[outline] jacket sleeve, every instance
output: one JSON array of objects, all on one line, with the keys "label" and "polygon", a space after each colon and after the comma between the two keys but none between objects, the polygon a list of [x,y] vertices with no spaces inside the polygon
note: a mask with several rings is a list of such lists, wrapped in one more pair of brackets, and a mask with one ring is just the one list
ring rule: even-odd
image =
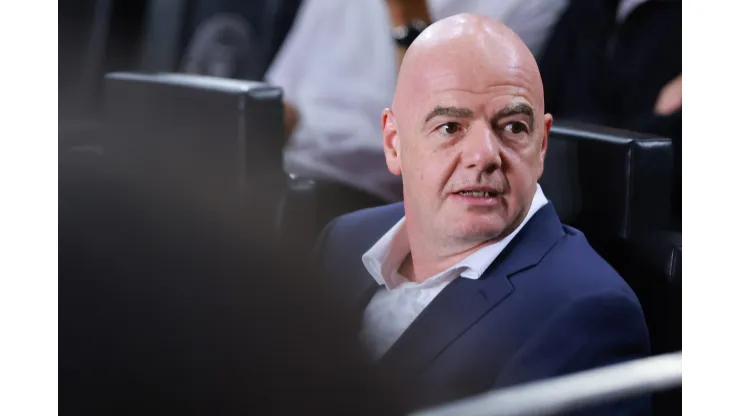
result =
[{"label": "jacket sleeve", "polygon": [[[564,375],[647,357],[650,351],[649,337],[643,313],[637,300],[623,293],[615,292],[590,296],[573,301],[552,316],[525,344],[501,372],[496,384],[497,388]],[[650,396],[646,395],[582,410],[584,415],[614,415],[619,414],[642,415],[650,414]]]}]

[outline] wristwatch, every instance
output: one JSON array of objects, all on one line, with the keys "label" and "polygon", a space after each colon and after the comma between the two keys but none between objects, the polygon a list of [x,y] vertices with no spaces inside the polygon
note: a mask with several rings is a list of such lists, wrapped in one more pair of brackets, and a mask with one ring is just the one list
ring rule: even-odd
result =
[{"label": "wristwatch", "polygon": [[392,33],[393,38],[396,44],[401,47],[408,48],[413,42],[422,32],[429,25],[422,20],[418,19],[415,19],[405,25],[401,25],[393,28]]}]

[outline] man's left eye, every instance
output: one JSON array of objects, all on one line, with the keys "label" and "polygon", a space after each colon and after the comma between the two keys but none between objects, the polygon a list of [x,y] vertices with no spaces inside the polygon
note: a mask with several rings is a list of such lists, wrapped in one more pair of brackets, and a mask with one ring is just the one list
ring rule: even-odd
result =
[{"label": "man's left eye", "polygon": [[507,124],[504,128],[505,131],[515,134],[528,133],[528,128],[526,124],[522,122],[516,121],[518,122],[512,122]]},{"label": "man's left eye", "polygon": [[448,122],[439,126],[436,130],[445,136],[453,136],[459,133],[462,129],[462,124],[455,122]]}]

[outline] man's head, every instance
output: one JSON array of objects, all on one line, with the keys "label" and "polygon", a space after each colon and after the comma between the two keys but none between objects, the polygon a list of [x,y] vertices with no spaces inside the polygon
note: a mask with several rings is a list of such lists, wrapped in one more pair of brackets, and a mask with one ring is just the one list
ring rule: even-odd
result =
[{"label": "man's head", "polygon": [[408,50],[401,67],[392,109],[385,109],[382,118],[385,154],[389,171],[402,175],[408,229],[444,245],[439,249],[451,255],[457,250],[502,238],[518,226],[526,215],[535,192],[537,182],[542,173],[548,135],[552,118],[544,113],[543,87],[534,57],[514,32],[495,20],[478,15],[462,14],[439,21],[425,30]]}]

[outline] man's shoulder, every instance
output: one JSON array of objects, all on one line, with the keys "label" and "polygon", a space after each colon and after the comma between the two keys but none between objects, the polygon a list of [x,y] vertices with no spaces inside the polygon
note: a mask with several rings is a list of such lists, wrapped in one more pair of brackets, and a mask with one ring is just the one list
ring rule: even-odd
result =
[{"label": "man's shoulder", "polygon": [[334,219],[326,228],[326,230],[335,233],[362,233],[374,235],[377,234],[377,240],[404,216],[404,207],[402,202],[395,203],[364,209],[342,215]]},{"label": "man's shoulder", "polygon": [[359,210],[337,217],[326,226],[322,234],[323,246],[326,250],[329,246],[333,250],[338,246],[353,251],[363,252],[367,250],[404,216],[404,207],[402,202]]},{"label": "man's shoulder", "polygon": [[566,235],[543,259],[538,270],[545,271],[542,284],[557,286],[558,290],[569,297],[576,298],[591,294],[608,292],[620,293],[637,303],[637,298],[632,290],[623,278],[612,265],[608,262],[592,247],[583,233],[578,230],[568,226],[563,226]]}]

